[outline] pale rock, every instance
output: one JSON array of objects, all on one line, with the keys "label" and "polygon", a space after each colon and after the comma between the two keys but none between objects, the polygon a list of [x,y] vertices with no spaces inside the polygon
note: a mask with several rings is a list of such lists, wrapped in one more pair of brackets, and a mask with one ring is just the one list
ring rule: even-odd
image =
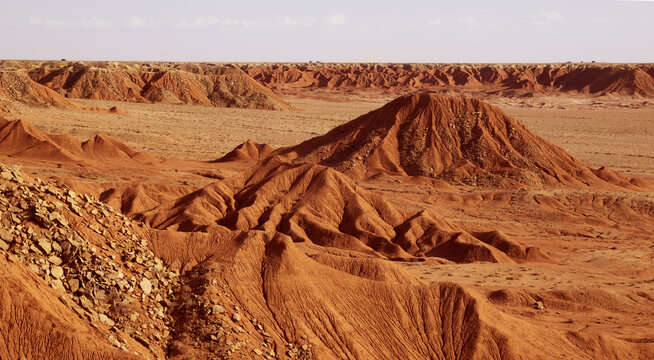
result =
[{"label": "pale rock", "polygon": [[144,277],[140,283],[139,284],[143,292],[146,296],[150,294],[152,290],[152,284],[149,279],[148,279]]},{"label": "pale rock", "polygon": [[55,279],[59,279],[63,277],[63,268],[60,267],[55,265],[50,268],[50,275],[54,277]]}]

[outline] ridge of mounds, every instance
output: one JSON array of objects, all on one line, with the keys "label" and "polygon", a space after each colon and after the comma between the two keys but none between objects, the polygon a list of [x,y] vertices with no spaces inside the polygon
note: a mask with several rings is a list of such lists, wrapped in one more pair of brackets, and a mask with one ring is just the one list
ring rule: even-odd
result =
[{"label": "ridge of mounds", "polygon": [[0,118],[0,154],[8,156],[34,159],[40,161],[71,162],[76,163],[95,160],[110,161],[134,161],[142,164],[155,163],[160,160],[147,153],[136,151],[131,147],[108,135],[100,133],[93,138],[83,142],[71,136],[56,134],[52,134],[39,130],[26,120],[15,120],[11,121]]},{"label": "ridge of mounds", "polygon": [[0,112],[9,112],[14,108],[16,104],[23,104],[29,106],[40,106],[38,107],[48,106],[66,109],[80,109],[77,105],[56,92],[34,81],[24,72],[20,70],[0,69]]},{"label": "ridge of mounds", "polygon": [[182,197],[165,203],[136,217],[154,228],[191,232],[221,232],[231,230],[253,230],[276,231],[288,235],[295,241],[315,244],[321,246],[357,251],[371,256],[395,259],[411,259],[417,257],[437,257],[456,262],[488,261],[495,262],[550,261],[549,257],[535,248],[526,248],[502,233],[486,232],[472,235],[429,209],[413,213],[401,209],[382,198],[359,187],[346,175],[327,167],[304,163],[289,163],[275,157],[228,179],[214,183]]},{"label": "ridge of mounds", "polygon": [[654,68],[649,64],[500,64],[479,65],[465,64],[457,65],[435,64],[324,64],[317,65],[306,64],[275,64],[271,65],[242,65],[242,69],[255,79],[269,87],[281,88],[330,89],[423,89],[428,86],[455,88],[487,88],[493,92],[500,92],[504,96],[521,96],[525,93],[513,90],[522,90],[534,93],[546,93],[567,92],[596,95],[617,95],[650,98],[654,97]]},{"label": "ridge of mounds", "polygon": [[89,65],[81,63],[71,64],[44,64],[40,67],[30,70],[29,74],[35,81],[70,98],[168,104],[184,104],[208,106],[274,110],[289,109],[290,105],[280,99],[267,88],[236,67],[225,65],[217,65],[210,67],[201,73],[190,72],[178,67],[168,66],[133,65],[104,63]]},{"label": "ridge of mounds", "polygon": [[165,338],[169,332],[167,315],[173,289],[177,287],[179,274],[170,270],[148,248],[146,239],[141,236],[141,229],[131,220],[91,196],[78,194],[67,187],[23,176],[18,167],[0,165],[0,300],[0,328],[3,334],[3,344],[0,348],[0,357],[15,359],[22,357],[60,359],[80,358],[89,359],[139,359],[165,356],[167,346]]},{"label": "ridge of mounds", "polygon": [[[305,359],[313,358],[394,359],[511,359],[534,358],[544,359],[581,358],[606,359],[621,358],[648,359],[654,344],[633,342],[594,332],[563,331],[550,326],[534,325],[498,310],[484,296],[447,282],[425,284],[391,262],[293,241],[290,236],[268,231],[229,231],[211,234],[151,230],[152,250],[167,263],[180,268],[184,285],[180,291],[178,313],[182,315],[170,343],[171,358],[240,357],[241,350],[252,357],[266,355]],[[243,340],[221,349],[215,334],[232,333],[221,331],[226,322]],[[227,315],[232,321],[215,321]]]},{"label": "ridge of mounds", "polygon": [[239,145],[225,155],[220,158],[211,162],[228,162],[233,161],[256,160],[265,158],[269,156],[275,149],[275,148],[267,144],[263,144],[257,143],[251,140],[247,140],[247,141]]},{"label": "ridge of mounds", "polygon": [[336,128],[324,135],[313,138],[297,145],[276,150],[272,155],[281,155],[289,159],[320,164],[332,167],[358,179],[381,172],[399,175],[421,176],[439,179],[455,184],[508,187],[541,186],[561,185],[579,187],[598,187],[617,186],[636,189],[647,182],[639,179],[630,179],[619,173],[603,168],[596,170],[590,168],[561,148],[538,136],[497,107],[473,98],[444,96],[432,93],[424,93],[399,97],[380,108]]}]

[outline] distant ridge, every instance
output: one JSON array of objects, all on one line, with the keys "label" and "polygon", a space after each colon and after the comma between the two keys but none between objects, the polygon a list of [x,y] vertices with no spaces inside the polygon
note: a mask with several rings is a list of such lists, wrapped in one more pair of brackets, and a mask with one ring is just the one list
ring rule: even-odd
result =
[{"label": "distant ridge", "polygon": [[483,88],[492,93],[500,92],[502,96],[520,96],[531,93],[558,93],[563,92],[596,95],[615,95],[654,98],[654,65],[646,64],[492,64],[485,65],[459,64],[279,64],[254,65],[246,64],[241,68],[254,78],[267,86],[282,89],[358,89],[419,90],[431,87],[445,87],[449,89],[464,88]]},{"label": "distant ridge", "polygon": [[185,104],[209,106],[277,110],[291,107],[266,88],[238,68],[225,65],[216,65],[199,72],[190,72],[198,69],[169,66],[156,66],[103,62],[90,65],[85,63],[44,64],[29,71],[29,75],[37,82],[70,98],[150,103]]}]

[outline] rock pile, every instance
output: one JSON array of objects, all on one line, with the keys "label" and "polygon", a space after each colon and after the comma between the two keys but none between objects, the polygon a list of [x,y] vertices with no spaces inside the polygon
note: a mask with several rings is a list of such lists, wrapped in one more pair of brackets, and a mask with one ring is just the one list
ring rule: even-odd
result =
[{"label": "rock pile", "polygon": [[311,346],[306,340],[301,343],[282,343],[280,338],[275,339],[261,322],[239,305],[231,287],[220,279],[218,265],[214,264],[208,265],[198,264],[182,276],[181,285],[175,300],[176,305],[174,329],[170,347],[172,356],[190,356],[197,355],[198,351],[203,354],[212,354],[218,358],[254,358],[273,359],[286,356],[297,359],[312,359]]},{"label": "rock pile", "polygon": [[18,168],[0,165],[0,249],[12,263],[22,263],[54,288],[62,293],[62,302],[69,304],[80,317],[88,319],[96,327],[110,330],[109,342],[125,350],[131,350],[123,334],[150,349],[155,355],[164,356],[166,346],[165,341],[170,332],[168,314],[170,304],[169,299],[178,283],[179,274],[170,270],[147,248],[147,241],[139,236],[137,228],[132,221],[88,195],[79,195],[67,187],[45,182],[39,179],[28,183],[22,176]]}]

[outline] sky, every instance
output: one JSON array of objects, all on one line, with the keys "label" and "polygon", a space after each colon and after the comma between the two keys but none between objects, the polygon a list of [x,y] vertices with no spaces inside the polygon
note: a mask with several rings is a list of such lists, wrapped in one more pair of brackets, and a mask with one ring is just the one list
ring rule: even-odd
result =
[{"label": "sky", "polygon": [[254,0],[211,1],[207,0],[103,0],[0,0],[0,59],[40,59],[152,61],[261,62],[422,62],[453,63],[598,61],[603,62],[654,62],[654,0],[627,1],[607,0],[529,1],[492,0],[480,1],[463,0],[451,1],[403,0],[399,1],[337,0],[322,1]]}]

